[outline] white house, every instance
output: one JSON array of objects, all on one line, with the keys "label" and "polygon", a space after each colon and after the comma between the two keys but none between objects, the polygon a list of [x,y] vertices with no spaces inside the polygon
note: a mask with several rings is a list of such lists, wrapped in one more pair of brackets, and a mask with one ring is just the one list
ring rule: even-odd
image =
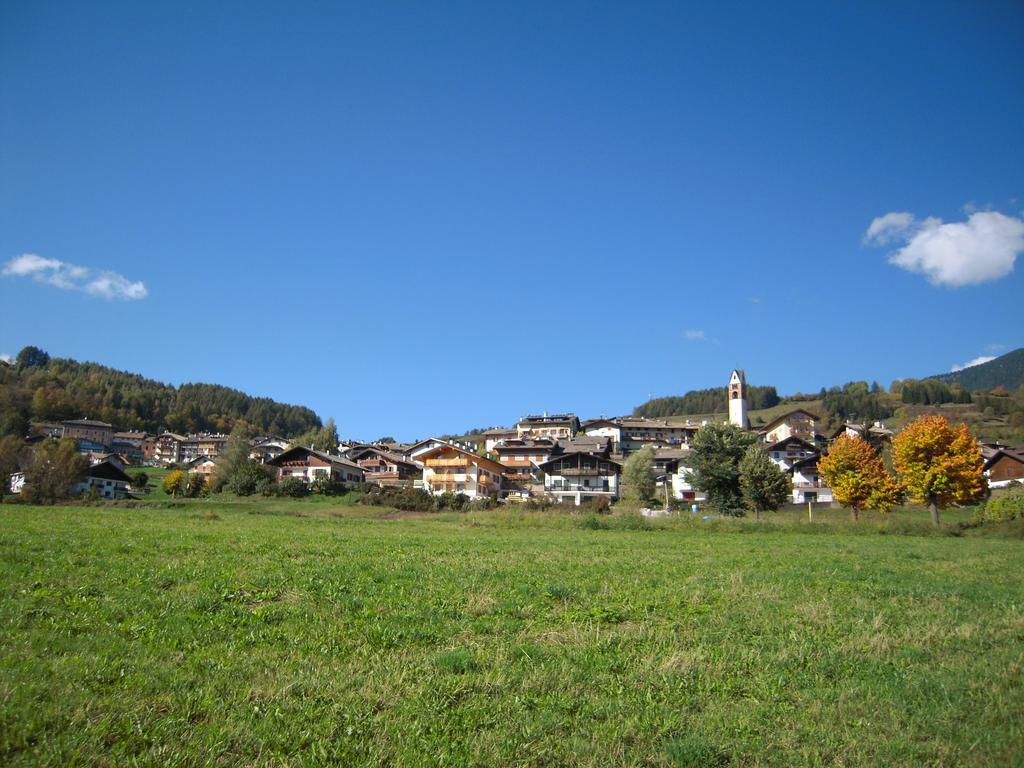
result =
[{"label": "white house", "polygon": [[300,446],[296,446],[266,462],[266,466],[274,468],[279,479],[294,478],[310,483],[319,478],[329,478],[335,482],[360,483],[364,481],[364,473],[359,465],[347,459]]},{"label": "white house", "polygon": [[788,471],[795,462],[819,455],[819,451],[814,445],[803,439],[795,436],[791,436],[765,447],[771,460],[783,470]]},{"label": "white house", "polygon": [[74,487],[73,493],[80,494],[85,494],[95,489],[100,498],[114,500],[123,499],[129,494],[128,487],[132,480],[115,462],[107,460],[93,465],[87,470],[85,479]]},{"label": "white house", "polygon": [[792,477],[792,498],[794,504],[819,503],[830,503],[834,501],[832,490],[820,478],[817,467],[819,456],[813,456],[808,458],[796,461],[789,470]]},{"label": "white house", "polygon": [[572,451],[553,457],[539,466],[544,475],[544,489],[546,495],[561,503],[571,503],[578,505],[604,497],[611,501],[618,498],[620,487],[621,465],[604,454],[594,453],[587,451]]},{"label": "white house", "polygon": [[489,496],[496,497],[502,492],[504,466],[499,463],[453,445],[443,443],[417,455],[417,460],[423,464],[422,487],[434,495],[439,495],[446,492],[464,494],[472,499]]}]

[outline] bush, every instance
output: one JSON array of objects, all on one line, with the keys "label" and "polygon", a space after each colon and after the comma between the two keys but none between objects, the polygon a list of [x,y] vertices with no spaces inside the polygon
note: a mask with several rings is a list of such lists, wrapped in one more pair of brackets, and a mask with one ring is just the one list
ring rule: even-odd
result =
[{"label": "bush", "polygon": [[433,511],[435,507],[434,498],[430,493],[422,489],[416,489],[404,487],[383,487],[370,484],[365,486],[365,492],[359,503],[376,506],[387,506],[403,511]]},{"label": "bush", "polygon": [[469,505],[469,511],[482,511],[493,510],[499,506],[498,500],[492,496],[486,496],[473,500]]},{"label": "bush", "polygon": [[283,497],[297,498],[301,498],[309,494],[309,490],[304,482],[294,477],[287,477],[278,482],[277,487],[277,494]]},{"label": "bush", "polygon": [[453,494],[449,492],[445,492],[436,498],[436,507],[438,511],[448,509],[454,511],[463,511],[469,503],[469,498],[466,494],[462,493]]},{"label": "bush", "polygon": [[237,470],[227,479],[224,485],[225,489],[239,496],[249,496],[256,492],[260,482],[268,477],[267,471],[263,466],[252,461],[248,461],[239,466]]},{"label": "bush", "polygon": [[180,470],[173,470],[166,475],[162,482],[162,488],[167,495],[175,497],[182,495],[184,487],[184,473]]},{"label": "bush", "polygon": [[345,484],[334,479],[327,475],[318,475],[309,486],[310,493],[327,496],[342,495],[347,492],[347,488]]},{"label": "bush", "polygon": [[975,519],[983,521],[1002,522],[1024,517],[1024,492],[1015,491],[1001,497],[990,499],[984,507],[980,507],[975,514]]}]

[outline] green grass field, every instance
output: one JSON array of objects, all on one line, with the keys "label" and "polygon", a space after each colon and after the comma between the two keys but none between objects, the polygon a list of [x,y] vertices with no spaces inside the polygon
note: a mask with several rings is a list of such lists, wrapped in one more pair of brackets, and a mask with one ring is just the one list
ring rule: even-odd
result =
[{"label": "green grass field", "polygon": [[630,516],[592,517],[507,511],[404,517],[322,500],[152,503],[134,508],[0,506],[0,765],[27,765],[730,766],[1010,766],[1024,763],[1024,539],[973,529],[953,537],[956,516],[935,536],[913,513],[851,525],[838,510],[808,526],[795,511],[778,523],[677,521],[649,523]]}]

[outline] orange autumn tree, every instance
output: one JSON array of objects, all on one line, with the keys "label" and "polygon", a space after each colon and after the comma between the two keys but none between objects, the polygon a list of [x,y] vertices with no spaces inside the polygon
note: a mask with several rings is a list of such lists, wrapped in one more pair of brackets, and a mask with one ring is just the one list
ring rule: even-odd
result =
[{"label": "orange autumn tree", "polygon": [[845,506],[850,508],[852,517],[855,521],[859,519],[859,512],[866,508],[873,508],[885,512],[900,502],[901,491],[898,482],[888,474],[881,458],[869,444],[859,436],[852,436],[844,434],[833,442],[827,454],[818,460],[818,471],[825,483],[832,488],[835,499]]},{"label": "orange autumn tree", "polygon": [[893,459],[896,470],[913,501],[929,504],[933,526],[939,524],[939,510],[955,504],[969,503],[978,499],[984,494],[983,463],[979,445],[965,424],[951,425],[944,417],[924,415],[912,422],[893,439]]}]

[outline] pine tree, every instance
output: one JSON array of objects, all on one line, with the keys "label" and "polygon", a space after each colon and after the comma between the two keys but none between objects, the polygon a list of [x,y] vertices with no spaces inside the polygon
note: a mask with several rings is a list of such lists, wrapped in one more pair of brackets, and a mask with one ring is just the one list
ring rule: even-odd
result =
[{"label": "pine tree", "polygon": [[778,465],[772,462],[764,446],[758,442],[749,446],[739,464],[739,478],[742,497],[745,505],[755,513],[755,519],[760,520],[761,511],[777,511],[789,499],[792,488],[790,480]]}]

